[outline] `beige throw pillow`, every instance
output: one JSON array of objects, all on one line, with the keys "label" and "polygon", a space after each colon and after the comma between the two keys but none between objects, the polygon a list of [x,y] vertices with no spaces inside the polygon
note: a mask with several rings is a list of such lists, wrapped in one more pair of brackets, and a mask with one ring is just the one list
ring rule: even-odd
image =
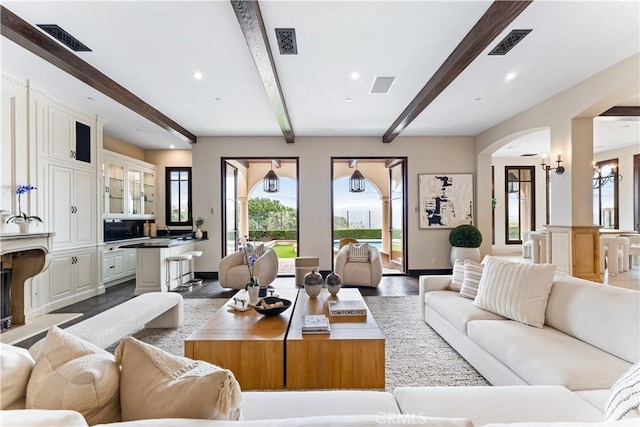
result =
[{"label": "beige throw pillow", "polygon": [[123,421],[163,418],[184,418],[236,420],[240,417],[241,389],[232,372],[205,362],[173,355],[153,346],[139,341],[130,336],[121,341],[116,350],[116,359],[121,365],[121,401]]},{"label": "beige throw pillow", "polygon": [[640,417],[640,362],[637,362],[613,384],[605,409],[605,421],[609,422],[627,419],[635,419]]},{"label": "beige throw pillow", "polygon": [[478,263],[467,258],[464,262],[464,277],[463,282],[461,286],[460,292],[460,296],[471,299],[475,298],[478,291],[478,287],[483,273],[483,264]]},{"label": "beige throw pillow", "polygon": [[542,328],[545,320],[545,313],[548,299],[551,289],[556,266],[552,264],[531,264],[506,261],[498,258],[487,256],[484,261],[485,265],[473,305],[483,309],[531,326]]},{"label": "beige throw pillow", "polygon": [[0,343],[0,385],[1,389],[0,400],[2,410],[25,409],[26,388],[35,362],[27,350],[25,349],[2,343]]},{"label": "beige throw pillow", "polygon": [[454,264],[453,269],[451,282],[450,287],[449,285],[450,290],[458,292],[461,290],[462,285],[464,281],[464,260],[457,259]]},{"label": "beige throw pillow", "polygon": [[370,252],[368,243],[363,243],[357,244],[353,243],[349,243],[349,247],[348,262],[359,262],[364,263],[369,262],[369,252]]},{"label": "beige throw pillow", "polygon": [[27,386],[26,399],[26,409],[36,409],[73,410],[81,413],[90,425],[120,421],[119,387],[120,371],[112,354],[55,326],[50,328],[44,340]]}]

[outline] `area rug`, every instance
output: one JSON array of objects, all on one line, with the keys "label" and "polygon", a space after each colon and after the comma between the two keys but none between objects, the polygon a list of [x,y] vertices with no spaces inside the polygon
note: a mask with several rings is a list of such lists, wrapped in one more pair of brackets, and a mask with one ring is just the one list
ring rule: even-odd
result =
[{"label": "area rug", "polygon": [[[386,346],[386,388],[390,390],[399,386],[481,386],[490,384],[460,356],[432,329],[419,317],[418,296],[402,296],[400,297],[365,297],[366,302],[385,336]],[[154,345],[176,355],[184,356],[184,339],[207,320],[215,310],[223,306],[224,299],[198,299],[184,299],[184,325],[176,330],[158,329],[145,329],[134,334],[137,339]],[[114,351],[115,345],[107,350]]]}]

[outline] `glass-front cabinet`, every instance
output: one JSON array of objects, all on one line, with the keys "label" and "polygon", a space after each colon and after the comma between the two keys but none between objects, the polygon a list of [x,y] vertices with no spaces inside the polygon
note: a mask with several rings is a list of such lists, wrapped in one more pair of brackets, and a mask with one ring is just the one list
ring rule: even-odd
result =
[{"label": "glass-front cabinet", "polygon": [[154,165],[115,153],[104,149],[104,214],[105,218],[138,218],[155,219],[156,170]]}]

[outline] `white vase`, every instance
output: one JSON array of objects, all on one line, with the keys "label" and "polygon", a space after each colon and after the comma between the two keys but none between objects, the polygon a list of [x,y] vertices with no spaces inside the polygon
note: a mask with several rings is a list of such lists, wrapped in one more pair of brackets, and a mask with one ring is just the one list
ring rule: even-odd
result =
[{"label": "white vase", "polygon": [[201,229],[202,228],[197,228],[196,232],[195,233],[195,238],[197,239],[201,239],[203,237],[203,233]]},{"label": "white vase", "polygon": [[18,224],[20,232],[21,233],[28,233],[31,222],[29,221],[25,221]]},{"label": "white vase", "polygon": [[481,262],[480,256],[480,252],[479,248],[452,247],[450,257],[451,265],[454,266],[456,258],[462,260],[469,259],[477,262]]},{"label": "white vase", "polygon": [[257,304],[259,298],[258,293],[259,295],[259,286],[251,286],[247,288],[247,290],[249,297],[249,303],[253,305]]}]

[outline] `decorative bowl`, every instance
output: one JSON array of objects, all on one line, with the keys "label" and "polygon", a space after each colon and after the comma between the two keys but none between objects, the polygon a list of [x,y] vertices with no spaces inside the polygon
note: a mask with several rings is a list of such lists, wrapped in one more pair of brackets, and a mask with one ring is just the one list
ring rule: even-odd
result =
[{"label": "decorative bowl", "polygon": [[[258,301],[258,303],[252,306],[256,312],[266,316],[274,316],[280,314],[289,308],[292,304],[290,300],[284,299],[277,297],[265,297]],[[263,308],[263,306],[277,304],[275,303],[282,302],[282,305],[278,306],[274,306],[269,308]]]}]

